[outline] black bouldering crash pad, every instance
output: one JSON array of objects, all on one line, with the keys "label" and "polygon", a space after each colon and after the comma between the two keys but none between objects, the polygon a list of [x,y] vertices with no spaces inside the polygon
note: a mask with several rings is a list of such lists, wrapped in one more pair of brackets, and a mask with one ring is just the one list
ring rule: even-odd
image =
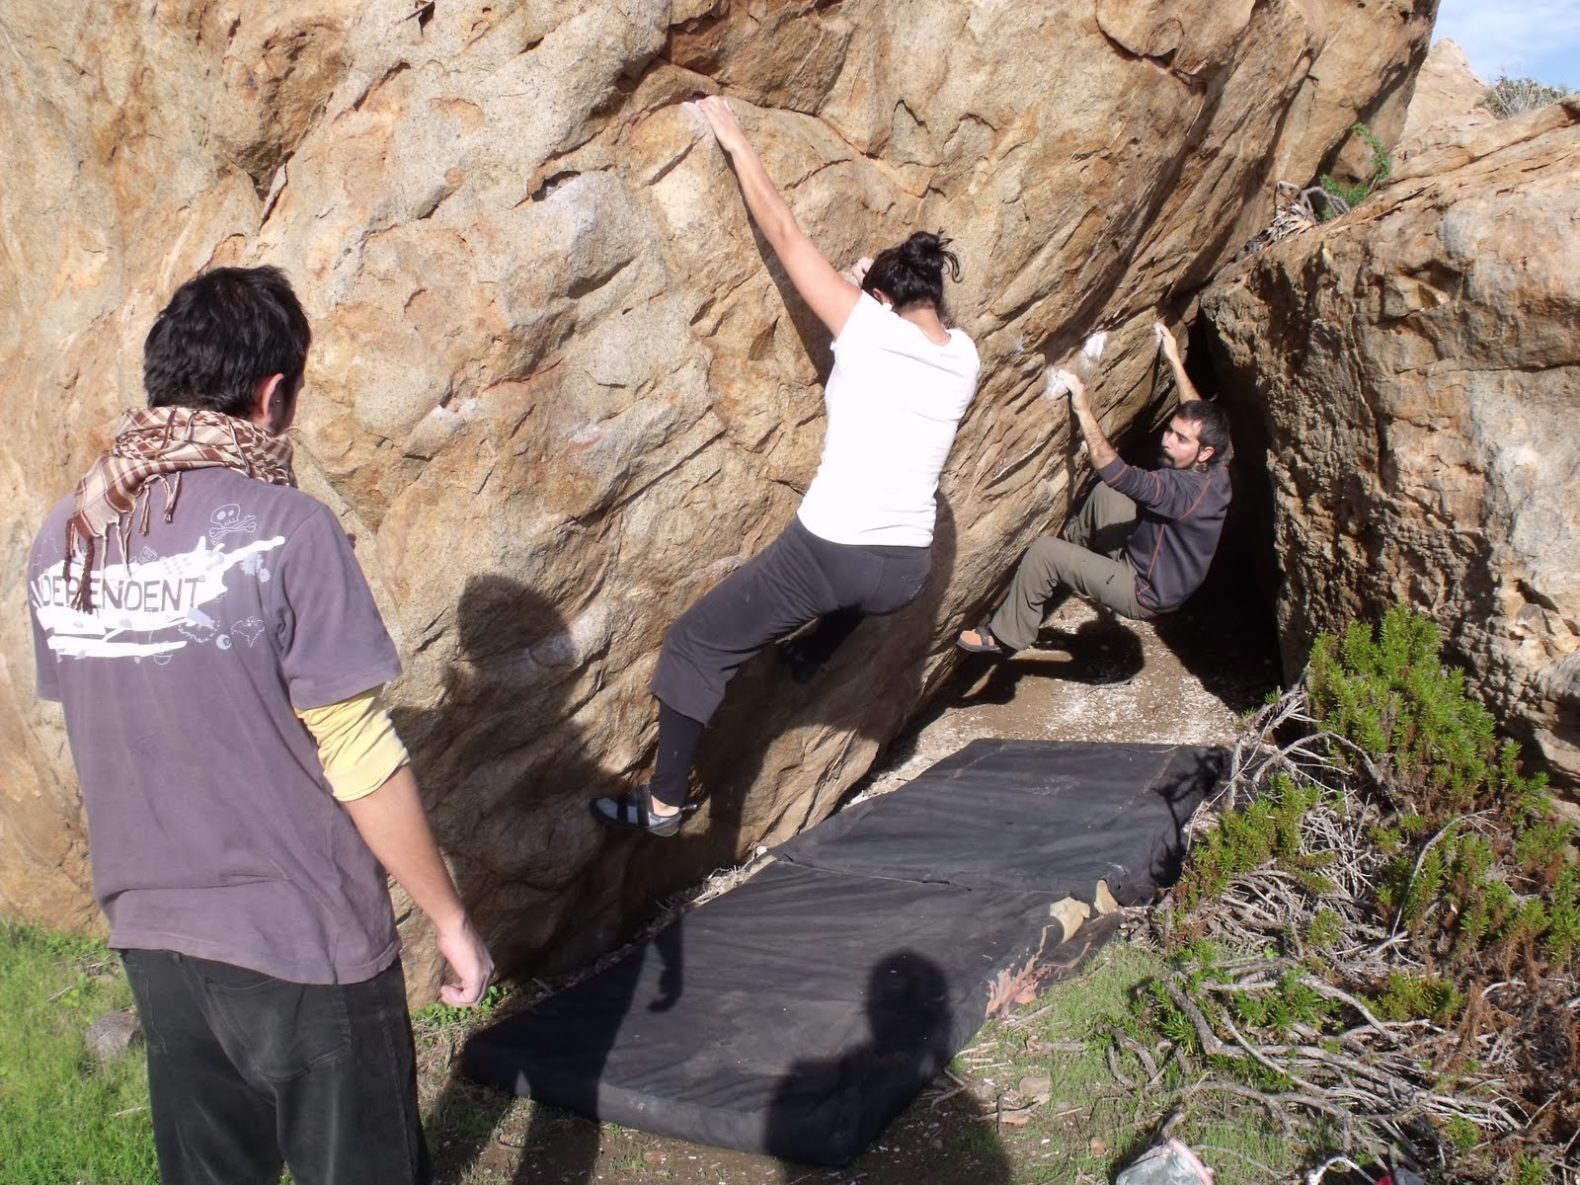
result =
[{"label": "black bouldering crash pad", "polygon": [[1040,892],[1092,902],[1095,883],[1103,879],[1121,904],[1140,904],[1177,878],[1182,852],[1181,831],[1187,817],[1220,776],[1227,756],[1222,749],[1182,746],[979,740],[932,766],[898,792],[857,803],[778,848],[775,856],[805,866],[877,877]]},{"label": "black bouldering crash pad", "polygon": [[744,884],[692,911],[606,970],[472,1036],[463,1055],[467,1074],[508,1091],[623,1125],[808,1163],[843,1164],[855,1156],[967,1044],[990,1010],[1074,969],[1113,929],[1111,918],[1085,924],[1069,942],[1048,907],[1067,895],[1091,903],[1100,879],[1123,901],[1145,900],[1178,869],[1183,823],[1221,772],[1222,751],[1181,747],[976,741],[894,793],[860,803],[775,851],[776,859]]}]

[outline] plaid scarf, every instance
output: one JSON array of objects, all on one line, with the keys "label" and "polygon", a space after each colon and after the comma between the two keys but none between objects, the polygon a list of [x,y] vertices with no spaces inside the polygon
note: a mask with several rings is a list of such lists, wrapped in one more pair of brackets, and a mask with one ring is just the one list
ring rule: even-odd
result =
[{"label": "plaid scarf", "polygon": [[98,458],[77,485],[67,529],[63,575],[69,582],[72,560],[80,542],[83,552],[83,568],[72,606],[83,613],[92,612],[91,578],[97,542],[107,540],[110,529],[116,527],[125,559],[133,512],[141,508],[140,532],[148,533],[151,485],[157,479],[165,491],[164,522],[172,520],[183,471],[222,466],[272,484],[295,486],[291,443],[283,436],[272,435],[250,422],[211,411],[184,407],[138,408],[124,413],[111,449]]}]

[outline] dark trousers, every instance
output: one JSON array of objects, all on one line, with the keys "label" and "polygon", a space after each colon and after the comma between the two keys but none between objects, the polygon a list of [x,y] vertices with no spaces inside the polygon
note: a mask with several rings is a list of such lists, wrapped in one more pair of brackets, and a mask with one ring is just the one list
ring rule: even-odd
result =
[{"label": "dark trousers", "polygon": [[287,1163],[298,1185],[426,1185],[432,1176],[417,1107],[414,1052],[399,961],[366,982],[342,985],[298,985],[234,966],[162,951],[122,950],[147,1045],[151,1111],[163,1185],[276,1185]]},{"label": "dark trousers", "polygon": [[[864,617],[892,613],[911,603],[924,588],[930,567],[930,548],[836,544],[815,536],[796,518],[768,547],[721,582],[677,619],[666,635],[651,686],[652,693],[671,711],[704,725],[722,702],[726,685],[740,666],[767,644],[816,618],[824,623],[806,643],[816,661],[824,661]],[[684,780],[667,774],[688,769],[699,728],[677,742],[665,736],[662,713],[658,753],[666,776],[654,778],[653,793],[663,801],[677,803],[685,797]]]}]

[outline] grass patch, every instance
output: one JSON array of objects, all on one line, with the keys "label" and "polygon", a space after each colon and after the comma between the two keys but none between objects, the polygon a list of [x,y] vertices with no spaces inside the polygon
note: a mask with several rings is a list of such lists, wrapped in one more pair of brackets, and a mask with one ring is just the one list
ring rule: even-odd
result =
[{"label": "grass patch", "polygon": [[99,1066],[86,1051],[82,1038],[90,1023],[103,1012],[131,1007],[131,993],[117,959],[97,942],[0,921],[0,1115],[0,1159],[7,1185],[144,1185],[158,1179],[147,1096],[144,1057],[140,1047],[109,1066]]},{"label": "grass patch", "polygon": [[1106,1180],[1151,1145],[1165,1123],[1174,1120],[1170,1133],[1188,1142],[1215,1168],[1219,1185],[1248,1185],[1295,1174],[1310,1150],[1328,1143],[1317,1128],[1292,1142],[1254,1102],[1231,1096],[1206,1100],[1175,1115],[1169,1109],[1188,1085],[1169,1062],[1145,1064],[1122,1038],[1153,1000],[1153,986],[1169,969],[1163,954],[1119,937],[1103,948],[1081,976],[1059,984],[1023,1015],[990,1024],[957,1068],[968,1072],[984,1047],[999,1051],[1001,1064],[982,1066],[979,1093],[985,1097],[996,1088],[1014,1093],[1027,1079],[1048,1079],[1049,1099],[1028,1110],[1025,1124],[1000,1128],[999,1135],[1016,1166],[1018,1180]]}]

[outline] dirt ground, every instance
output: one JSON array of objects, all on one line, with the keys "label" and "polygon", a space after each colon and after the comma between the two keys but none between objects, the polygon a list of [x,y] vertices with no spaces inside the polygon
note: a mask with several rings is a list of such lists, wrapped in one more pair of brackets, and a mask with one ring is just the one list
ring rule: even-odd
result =
[{"label": "dirt ground", "polygon": [[1156,624],[1103,617],[1084,602],[1072,599],[1047,620],[1034,647],[1007,660],[978,656],[964,657],[939,702],[892,746],[886,761],[866,779],[871,792],[883,792],[903,784],[931,765],[976,738],[1220,744],[1234,740],[1242,713],[1259,705],[1280,680],[1270,624],[1256,604],[1213,602],[1203,609],[1189,608]]},{"label": "dirt ground", "polygon": [[[855,1164],[835,1170],[809,1168],[605,1125],[503,1096],[449,1076],[448,1069],[465,1034],[464,1022],[418,1034],[425,1068],[423,1087],[439,1181],[448,1185],[617,1185],[658,1180],[683,1185],[910,1185],[916,1183],[991,1185],[1058,1180],[1107,1180],[1109,1175],[1058,1167],[1049,1158],[1064,1139],[1086,1141],[1078,1120],[1068,1131],[1040,1122],[1023,1128],[1004,1116],[1004,1083],[972,1070],[969,1050],[955,1073],[937,1080]],[[966,657],[933,707],[891,746],[883,761],[856,789],[861,795],[888,792],[977,737],[1212,744],[1232,741],[1243,713],[1261,703],[1279,679],[1271,625],[1258,605],[1200,596],[1209,607],[1187,610],[1155,625],[1106,619],[1074,599],[1049,618],[1035,647],[1008,660]]]}]

